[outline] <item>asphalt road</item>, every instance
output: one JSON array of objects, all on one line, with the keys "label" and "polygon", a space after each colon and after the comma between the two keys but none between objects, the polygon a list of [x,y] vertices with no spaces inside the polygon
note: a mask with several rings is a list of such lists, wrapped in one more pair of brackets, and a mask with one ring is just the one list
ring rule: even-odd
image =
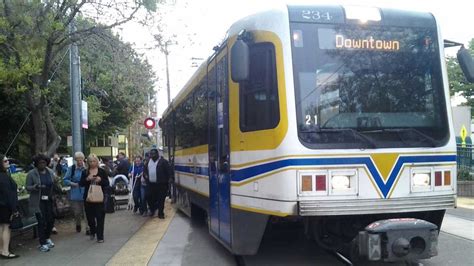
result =
[{"label": "asphalt road", "polygon": [[[236,258],[216,241],[208,232],[207,225],[203,222],[193,222],[181,212],[177,212],[161,242],[150,261],[148,265],[237,265]],[[337,258],[318,247],[311,241],[296,233],[283,229],[264,237],[258,254],[254,256],[244,256],[243,260],[246,266],[255,265],[344,265]],[[426,260],[419,261],[417,265],[471,265],[474,260],[474,241],[441,231],[439,238],[439,256]],[[469,221],[473,225],[473,210],[465,209],[458,209],[448,213],[447,219],[453,216]],[[408,265],[405,263],[393,263],[389,264],[365,262],[359,265]],[[473,226],[466,230],[474,230]]]}]

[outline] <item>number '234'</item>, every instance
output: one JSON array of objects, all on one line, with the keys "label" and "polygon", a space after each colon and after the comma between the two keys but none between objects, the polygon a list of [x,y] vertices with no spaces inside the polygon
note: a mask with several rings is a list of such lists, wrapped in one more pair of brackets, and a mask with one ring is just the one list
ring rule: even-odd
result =
[{"label": "number '234'", "polygon": [[333,18],[330,14],[329,12],[323,12],[311,10],[303,10],[302,13],[301,12],[303,18],[309,20],[320,20],[324,19],[329,21],[330,20]]}]

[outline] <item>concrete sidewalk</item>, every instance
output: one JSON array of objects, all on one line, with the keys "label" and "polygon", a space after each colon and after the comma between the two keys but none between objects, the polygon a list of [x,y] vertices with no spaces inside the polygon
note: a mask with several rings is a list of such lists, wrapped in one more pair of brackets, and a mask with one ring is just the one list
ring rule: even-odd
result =
[{"label": "concrete sidewalk", "polygon": [[52,235],[52,239],[56,246],[48,252],[44,253],[38,250],[38,239],[32,239],[32,233],[30,232],[12,239],[11,248],[14,253],[20,255],[20,258],[10,260],[0,259],[0,265],[101,265],[105,265],[128,241],[142,226],[146,222],[152,218],[135,215],[130,211],[121,209],[112,214],[106,214],[104,238],[105,242],[100,244],[86,236],[84,231],[76,234],[74,222],[70,219],[56,221],[57,235]]}]

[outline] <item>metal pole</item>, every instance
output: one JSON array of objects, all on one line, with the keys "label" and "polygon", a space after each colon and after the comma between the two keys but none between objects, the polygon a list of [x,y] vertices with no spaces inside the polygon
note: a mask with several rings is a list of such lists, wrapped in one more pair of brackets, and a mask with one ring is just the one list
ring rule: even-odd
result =
[{"label": "metal pole", "polygon": [[170,90],[169,73],[168,56],[169,52],[168,51],[168,44],[166,41],[165,46],[165,53],[166,65],[166,69],[167,87],[167,94],[168,106],[170,103]]},{"label": "metal pole", "polygon": [[[80,61],[77,44],[71,42],[70,47],[70,80],[71,102],[72,133],[73,145],[73,154],[78,151],[82,151],[81,126],[81,102],[80,69]],[[72,20],[69,30],[73,34],[76,30],[75,20]]]}]

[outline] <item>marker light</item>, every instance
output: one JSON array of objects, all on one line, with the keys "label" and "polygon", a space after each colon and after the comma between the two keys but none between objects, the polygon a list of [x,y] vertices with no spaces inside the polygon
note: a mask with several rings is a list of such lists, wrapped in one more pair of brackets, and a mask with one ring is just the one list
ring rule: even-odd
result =
[{"label": "marker light", "polygon": [[316,191],[326,191],[326,175],[316,175]]},{"label": "marker light", "polygon": [[332,175],[331,181],[332,189],[335,190],[348,190],[350,187],[350,180],[349,176],[341,175],[334,175],[333,177]]},{"label": "marker light", "polygon": [[435,174],[435,186],[442,186],[442,172],[440,171],[436,171]]},{"label": "marker light", "polygon": [[344,9],[345,9],[346,19],[353,20],[358,20],[362,23],[365,23],[369,21],[380,21],[381,19],[380,9],[373,7],[350,6],[345,6]]},{"label": "marker light", "polygon": [[444,185],[446,186],[450,186],[451,184],[451,171],[444,171]]},{"label": "marker light", "polygon": [[301,178],[302,182],[302,186],[301,191],[305,192],[309,192],[312,191],[312,175],[303,175]]},{"label": "marker light", "polygon": [[413,186],[420,187],[428,187],[430,184],[430,174],[428,173],[417,173],[413,174]]}]

